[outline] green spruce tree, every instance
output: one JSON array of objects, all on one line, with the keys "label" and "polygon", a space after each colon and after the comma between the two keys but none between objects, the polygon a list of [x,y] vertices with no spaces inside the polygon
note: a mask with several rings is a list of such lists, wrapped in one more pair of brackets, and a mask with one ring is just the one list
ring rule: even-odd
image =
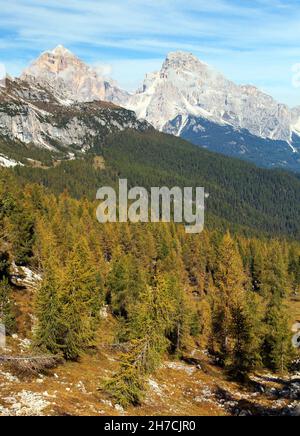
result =
[{"label": "green spruce tree", "polygon": [[289,367],[294,356],[294,353],[292,345],[292,337],[289,325],[289,319],[287,309],[282,298],[281,299],[278,295],[272,295],[267,308],[265,320],[266,330],[262,348],[263,359],[266,367],[276,372],[285,372]]},{"label": "green spruce tree", "polygon": [[227,358],[226,366],[231,376],[240,381],[246,381],[250,372],[262,364],[260,354],[260,350],[262,339],[262,320],[260,307],[261,299],[252,292],[247,292],[244,299],[240,303],[233,306],[232,309],[232,315],[231,334],[232,346],[231,351]]}]

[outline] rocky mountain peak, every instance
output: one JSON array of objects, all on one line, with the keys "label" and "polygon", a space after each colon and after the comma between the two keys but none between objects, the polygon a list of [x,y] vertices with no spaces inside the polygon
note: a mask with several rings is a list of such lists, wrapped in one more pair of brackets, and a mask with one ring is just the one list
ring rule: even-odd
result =
[{"label": "rocky mountain peak", "polygon": [[56,55],[67,56],[71,56],[75,57],[75,55],[69,50],[63,46],[64,45],[58,44],[52,51],[51,50],[52,54]]},{"label": "rocky mountain peak", "polygon": [[90,68],[86,65],[76,56],[70,51],[61,45],[60,45],[50,51],[47,51],[43,53],[24,71],[23,75],[31,75],[37,77],[54,76],[58,76],[65,72],[72,70],[77,72],[86,73]]},{"label": "rocky mountain peak", "polygon": [[[127,129],[133,129],[139,131],[143,131],[151,128],[147,122],[137,120],[134,112],[124,109],[109,102],[98,101],[88,102],[71,102],[67,105],[57,96],[57,92],[53,93],[49,84],[45,86],[36,80],[13,79],[15,80],[8,80],[5,88],[0,89],[0,142],[13,141],[55,152],[64,152],[66,156],[73,152],[84,153],[90,149],[103,143],[105,137],[113,133]],[[0,160],[0,168],[3,163],[7,166],[17,164],[5,155]]]},{"label": "rocky mountain peak", "polygon": [[160,73],[160,78],[169,80],[171,82],[175,82],[178,87],[181,80],[184,88],[184,82],[186,87],[195,86],[202,86],[209,81],[210,81],[219,74],[191,53],[178,51],[180,52],[172,52],[168,54],[162,66]]},{"label": "rocky mountain peak", "polygon": [[[291,136],[292,114],[290,109],[285,105],[276,102],[273,98],[252,85],[238,85],[228,79],[220,73],[190,53],[184,52],[171,52],[167,56],[159,73],[147,76],[142,90],[128,100],[127,107],[136,111],[138,116],[144,118],[157,128],[170,133],[169,128],[171,122],[172,126],[172,132],[180,136],[190,116],[194,117],[193,124],[193,130],[202,130],[201,119],[205,119],[221,125],[229,125],[236,129],[247,129],[250,133],[259,137],[285,141],[290,141]],[[200,118],[198,128],[196,118]]]},{"label": "rocky mountain peak", "polygon": [[191,53],[182,51],[177,51],[175,52],[170,52],[167,56],[164,62],[163,67],[163,68],[167,68],[170,67],[184,70],[185,69],[190,69],[190,70],[208,67],[208,65],[203,62]]},{"label": "rocky mountain peak", "polygon": [[[264,155],[264,164],[288,166],[291,159],[297,159],[300,151],[300,108],[290,109],[253,85],[238,85],[192,54],[184,51],[169,52],[159,71],[147,74],[142,86],[134,95],[120,89],[116,83],[104,77],[95,69],[87,64],[62,45],[59,45],[52,50],[42,53],[23,73],[20,81],[13,82],[12,86],[6,86],[0,94],[0,102],[25,105],[36,121],[40,114],[39,110],[49,111],[49,107],[54,104],[57,112],[67,110],[75,104],[104,101],[113,103],[135,112],[138,119],[145,120],[159,130],[182,137],[198,145],[231,155],[249,159],[259,163]],[[0,127],[9,132],[14,129],[16,133],[15,137],[26,143],[31,141],[41,146],[50,145],[45,136],[55,136],[50,127],[39,126],[34,129],[39,133],[43,128],[45,132],[39,136],[31,132],[34,122],[29,120],[25,135],[22,125],[23,121],[20,117],[12,124],[6,106],[4,120]],[[71,142],[64,138],[65,144]],[[14,111],[10,110],[9,114],[14,115]],[[64,110],[61,106],[68,106]]]},{"label": "rocky mountain peak", "polygon": [[52,92],[57,96],[68,103],[71,101],[86,102],[98,100],[111,101],[116,103],[120,103],[120,99],[125,100],[127,93],[123,91],[113,82],[103,77],[94,69],[86,64],[69,50],[61,45],[59,45],[52,50],[42,53],[23,73],[21,78],[27,81],[36,82],[46,87],[50,87]]}]

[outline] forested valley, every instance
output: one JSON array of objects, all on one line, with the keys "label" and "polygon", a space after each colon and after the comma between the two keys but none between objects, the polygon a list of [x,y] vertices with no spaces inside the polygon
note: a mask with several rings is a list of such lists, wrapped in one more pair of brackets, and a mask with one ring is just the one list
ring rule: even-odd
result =
[{"label": "forested valley", "polygon": [[297,295],[300,287],[300,244],[288,238],[250,237],[221,228],[207,229],[199,235],[186,235],[184,227],[173,223],[141,224],[99,224],[95,218],[96,202],[85,198],[77,199],[65,192],[56,195],[40,185],[27,182],[23,187],[11,170],[1,170],[0,198],[1,208],[0,314],[10,336],[18,331],[17,313],[13,298],[12,265],[27,267],[39,273],[42,278],[34,295],[31,317],[27,332],[32,342],[30,353],[57,356],[67,361],[80,362],[81,357],[102,342],[102,324],[101,313],[105,307],[115,320],[114,342],[123,347],[118,370],[108,378],[103,378],[100,387],[123,407],[142,404],[148,376],[156,370],[167,356],[172,359],[181,359],[196,349],[205,350],[226,373],[228,378],[246,384],[252,371],[263,368],[283,374],[291,370],[298,357],[291,341],[291,297]]}]

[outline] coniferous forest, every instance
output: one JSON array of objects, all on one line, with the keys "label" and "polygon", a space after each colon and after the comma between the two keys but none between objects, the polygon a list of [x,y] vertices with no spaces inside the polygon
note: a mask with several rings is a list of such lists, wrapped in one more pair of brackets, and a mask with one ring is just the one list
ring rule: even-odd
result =
[{"label": "coniferous forest", "polygon": [[201,432],[200,416],[300,416],[300,49],[300,0],[212,0],[208,1],[102,0],[74,1],[42,0],[0,2],[0,416],[98,416],[98,430],[131,434],[148,431]]},{"label": "coniferous forest", "polygon": [[[160,134],[141,142],[138,135],[123,134],[100,150],[103,167],[97,168],[95,157],[60,164],[46,170],[22,167],[11,170],[1,169],[0,190],[0,317],[10,336],[18,331],[18,313],[14,299],[12,267],[25,267],[39,273],[40,280],[31,302],[30,327],[27,332],[31,342],[30,354],[38,356],[54,356],[66,362],[80,363],[81,359],[103,341],[103,309],[114,319],[114,341],[121,349],[118,367],[109,377],[102,377],[99,366],[99,388],[123,408],[142,405],[148,380],[166,359],[179,361],[193,354],[193,350],[200,350],[208,354],[229,380],[246,385],[256,370],[288,375],[297,361],[297,353],[292,344],[293,300],[300,290],[300,245],[298,241],[297,204],[289,208],[299,194],[297,177],[289,174],[259,170],[248,164],[195,149],[185,150],[186,143],[179,140],[173,153],[170,147],[178,141],[167,137],[163,148]],[[95,218],[97,204],[93,199],[94,185],[115,184],[118,177],[128,177],[130,183],[144,186],[177,185],[194,186],[202,182],[211,195],[205,230],[200,235],[186,235],[183,225],[172,223],[115,223],[99,224]],[[273,202],[271,196],[286,192],[282,201]]]}]

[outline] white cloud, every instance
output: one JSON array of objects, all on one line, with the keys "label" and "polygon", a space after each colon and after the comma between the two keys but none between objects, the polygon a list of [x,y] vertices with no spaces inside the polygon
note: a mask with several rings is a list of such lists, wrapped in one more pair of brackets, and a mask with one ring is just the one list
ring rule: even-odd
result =
[{"label": "white cloud", "polygon": [[[199,39],[213,38],[222,45],[242,47],[248,49],[259,43],[290,41],[300,35],[299,24],[299,12],[293,10],[293,15],[280,13],[284,9],[282,3],[275,0],[261,0],[240,2],[221,0],[191,0],[184,5],[178,0],[153,1],[145,0],[88,0],[84,1],[32,0],[12,0],[8,2],[0,1],[1,9],[0,26],[15,30],[17,34],[16,43],[34,42],[35,46],[48,44],[52,45],[57,40],[66,44],[89,44],[134,50],[133,42],[139,49],[142,45],[141,41],[150,42],[144,45],[144,50],[150,52],[161,49],[163,44],[167,45],[167,40],[180,44],[196,45]],[[275,7],[266,9],[261,6],[271,4]],[[260,9],[254,6],[261,4]]]},{"label": "white cloud", "polygon": [[112,72],[112,67],[110,64],[98,63],[93,63],[92,66],[97,72],[100,75],[98,76],[107,77],[111,76]]},{"label": "white cloud", "polygon": [[[175,0],[155,1],[139,0],[83,1],[72,1],[59,2],[55,0],[48,1],[28,0],[12,0],[8,3],[2,1],[0,22],[5,26],[15,27],[22,39],[32,40],[38,36],[45,41],[56,36],[67,41],[88,42],[93,38],[93,42],[97,44],[97,36],[109,38],[113,34],[115,41],[121,40],[129,35],[166,35],[175,37],[179,35],[190,36],[212,35],[218,30],[221,13],[249,16],[254,20],[255,8],[230,5],[228,1],[219,0],[203,1],[190,1],[183,7],[181,1]],[[195,12],[219,13],[214,17],[208,18],[195,16]],[[230,28],[230,20],[224,28],[225,32]],[[226,24],[224,16],[220,19]]]},{"label": "white cloud", "polygon": [[134,89],[147,71],[158,68],[167,52],[179,49],[191,51],[230,76],[240,81],[248,81],[249,76],[254,83],[267,83],[267,76],[273,77],[276,71],[276,81],[283,84],[280,94],[277,87],[277,93],[281,98],[285,91],[289,100],[292,89],[290,71],[291,66],[300,61],[300,49],[298,43],[300,39],[300,15],[299,0],[190,0],[184,4],[181,0],[84,0],[10,0],[10,2],[0,0],[0,58],[14,74],[41,51],[51,48],[60,43],[65,45],[88,62],[93,63],[102,74],[109,75],[112,67],[111,74],[126,87]]}]

